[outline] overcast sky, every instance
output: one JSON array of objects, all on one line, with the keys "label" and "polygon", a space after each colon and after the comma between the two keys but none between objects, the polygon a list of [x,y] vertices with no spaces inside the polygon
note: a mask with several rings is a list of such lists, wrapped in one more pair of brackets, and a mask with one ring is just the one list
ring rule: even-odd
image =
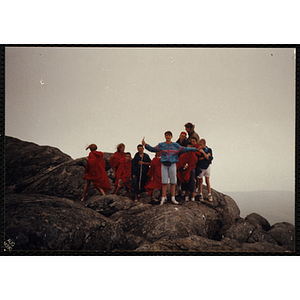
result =
[{"label": "overcast sky", "polygon": [[6,120],[6,135],[43,145],[55,146],[75,159],[89,154],[85,149],[88,144],[96,143],[101,152],[114,152],[117,144],[123,142],[134,156],[137,146],[145,135],[146,142],[153,146],[164,140],[164,132],[170,129],[173,133],[173,141],[177,140],[180,132],[184,130],[184,123],[191,122],[196,125],[195,130],[201,137],[207,139],[207,145],[212,148],[214,157],[212,168],[211,187],[219,191],[294,190],[295,172],[295,54],[294,48],[111,48],[6,47],[5,74]]}]

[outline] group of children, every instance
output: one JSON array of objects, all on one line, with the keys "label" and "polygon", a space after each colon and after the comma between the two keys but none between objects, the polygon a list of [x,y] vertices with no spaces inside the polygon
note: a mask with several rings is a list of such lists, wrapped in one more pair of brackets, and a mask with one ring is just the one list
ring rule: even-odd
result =
[{"label": "group of children", "polygon": [[[199,136],[194,130],[195,125],[188,123],[184,125],[186,132],[181,132],[179,138],[176,142],[172,142],[173,133],[169,131],[165,132],[165,142],[161,142],[157,146],[153,147],[146,143],[144,139],[137,147],[138,151],[132,160],[131,152],[125,152],[125,144],[118,144],[117,150],[110,159],[110,164],[113,171],[113,175],[115,186],[112,193],[117,195],[123,187],[126,191],[126,197],[131,190],[135,196],[135,201],[138,201],[138,195],[146,191],[151,197],[155,188],[161,190],[161,206],[166,201],[167,189],[169,182],[171,190],[171,201],[175,204],[179,204],[175,198],[176,183],[178,186],[178,191],[185,195],[185,201],[195,201],[195,194],[199,192],[199,200],[204,201],[202,191],[203,181],[203,177],[205,177],[208,193],[208,200],[213,201],[211,193],[210,180],[210,166],[213,159],[212,150],[206,146],[206,140],[198,138]],[[110,189],[109,181],[105,169],[105,164],[102,152],[97,151],[97,146],[93,144],[86,148],[91,150],[89,155],[84,177],[86,180],[82,201],[84,200],[88,186],[92,182],[95,188],[103,194]],[[148,154],[144,153],[144,148],[149,151],[157,153],[152,161]],[[151,200],[158,201],[154,197]]]}]

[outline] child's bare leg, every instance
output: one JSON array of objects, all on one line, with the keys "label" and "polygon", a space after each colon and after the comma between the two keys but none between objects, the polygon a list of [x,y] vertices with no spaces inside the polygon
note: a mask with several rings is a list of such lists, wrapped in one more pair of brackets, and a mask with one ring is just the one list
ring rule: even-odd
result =
[{"label": "child's bare leg", "polygon": [[203,186],[203,178],[201,178],[199,184],[199,193],[202,194]]},{"label": "child's bare leg", "polygon": [[116,194],[117,187],[115,186],[113,190],[112,194]]},{"label": "child's bare leg", "polygon": [[211,190],[210,179],[209,177],[205,177],[206,184],[207,186],[209,196],[211,194]]},{"label": "child's bare leg", "polygon": [[174,204],[178,205],[179,204],[176,200],[175,198],[175,194],[176,184],[171,184],[171,189],[170,187],[171,191],[171,200]]},{"label": "child's bare leg", "polygon": [[121,186],[119,186],[121,179],[119,179],[116,187],[116,184],[114,188],[114,189],[112,193],[112,194],[116,194],[117,195],[120,189],[119,187]]},{"label": "child's bare leg", "polygon": [[162,184],[161,199],[160,205],[163,205],[166,200],[166,196],[167,192],[168,184]]},{"label": "child's bare leg", "polygon": [[185,201],[188,202],[189,200],[190,191],[188,190],[186,190],[185,193]]},{"label": "child's bare leg", "polygon": [[86,193],[91,182],[92,181],[86,180],[86,183],[84,188],[83,195],[81,201],[84,201]]},{"label": "child's bare leg", "polygon": [[198,178],[196,178],[196,189],[199,189],[197,191],[201,190],[200,189],[200,179]]},{"label": "child's bare leg", "polygon": [[162,197],[166,197],[167,191],[168,184],[167,186],[167,184],[163,184],[162,189]]},{"label": "child's bare leg", "polygon": [[96,189],[101,193],[104,195],[105,195],[105,193],[103,189],[98,186],[96,186]]},{"label": "child's bare leg", "polygon": [[171,196],[174,197],[175,197],[175,193],[176,185],[175,184],[171,184],[170,186],[171,192]]},{"label": "child's bare leg", "polygon": [[121,186],[118,186],[115,192],[115,193],[117,196],[121,188]]}]

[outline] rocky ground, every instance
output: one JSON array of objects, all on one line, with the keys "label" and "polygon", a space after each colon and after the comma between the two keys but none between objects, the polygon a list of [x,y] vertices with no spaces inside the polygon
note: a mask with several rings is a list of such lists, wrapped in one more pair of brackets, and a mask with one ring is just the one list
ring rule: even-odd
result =
[{"label": "rocky ground", "polygon": [[[271,226],[265,218],[255,213],[251,213],[245,218],[240,218],[240,211],[235,201],[228,196],[213,189],[213,202],[184,202],[183,198],[176,196],[181,205],[174,205],[169,201],[163,206],[153,203],[147,194],[142,194],[139,203],[123,196],[108,195],[102,196],[90,186],[85,203],[80,201],[85,183],[83,177],[86,162],[84,158],[75,160],[53,147],[37,145],[6,136],[6,186],[5,209],[5,240],[13,241],[12,251],[77,251],[99,251],[99,253],[161,253],[248,252],[285,253],[294,251],[295,226],[285,222],[277,223]],[[109,159],[112,154],[105,153],[106,169],[112,186],[112,171],[109,164]],[[208,193],[204,188],[204,199]]]}]

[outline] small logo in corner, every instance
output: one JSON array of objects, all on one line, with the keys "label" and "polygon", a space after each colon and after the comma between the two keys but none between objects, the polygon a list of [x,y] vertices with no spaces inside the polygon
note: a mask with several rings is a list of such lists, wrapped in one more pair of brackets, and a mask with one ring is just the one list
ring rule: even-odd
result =
[{"label": "small logo in corner", "polygon": [[4,241],[4,247],[5,247],[4,251],[11,251],[15,245],[15,242],[11,239],[6,240],[8,241]]}]

